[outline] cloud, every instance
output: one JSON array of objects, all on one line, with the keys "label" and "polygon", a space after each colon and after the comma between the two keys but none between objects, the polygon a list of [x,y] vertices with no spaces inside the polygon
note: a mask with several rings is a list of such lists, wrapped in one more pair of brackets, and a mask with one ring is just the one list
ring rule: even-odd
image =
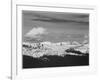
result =
[{"label": "cloud", "polygon": [[28,37],[37,37],[39,35],[43,34],[47,34],[48,33],[46,29],[42,27],[37,27],[35,28],[34,28],[27,33],[26,34],[25,36]]},{"label": "cloud", "polygon": [[38,12],[37,10],[36,12],[30,11],[23,11],[23,14],[27,16],[30,16],[32,18],[29,20],[34,21],[39,21],[46,22],[59,23],[66,23],[64,22],[73,23],[85,24],[89,24],[89,14],[77,13],[62,13],[56,12],[58,13],[50,12],[46,12],[42,11],[44,12],[40,11]]},{"label": "cloud", "polygon": [[89,24],[88,20],[86,19],[87,20],[83,19],[77,19],[79,18],[73,19],[65,19],[53,18],[47,18],[43,17],[45,18],[40,18],[30,19],[33,21],[39,21],[46,22],[59,23],[66,23],[64,22],[69,23],[74,23],[85,24]]},{"label": "cloud", "polygon": [[[87,14],[74,14],[76,13],[73,14],[69,13],[71,14],[66,13],[68,14],[58,14],[54,13],[56,14],[50,13],[46,14],[45,12],[44,14],[42,13],[43,14],[35,13],[33,14],[34,18],[33,16],[30,20],[35,21],[50,22],[55,23],[66,23],[64,22],[70,23],[74,23],[85,24],[89,24],[89,15]],[[52,16],[52,14],[53,14],[53,15]]]}]

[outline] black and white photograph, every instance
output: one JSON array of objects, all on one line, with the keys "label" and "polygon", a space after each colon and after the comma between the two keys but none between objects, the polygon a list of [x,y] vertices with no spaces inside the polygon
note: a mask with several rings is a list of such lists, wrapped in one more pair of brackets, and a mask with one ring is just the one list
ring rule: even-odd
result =
[{"label": "black and white photograph", "polygon": [[39,68],[43,68],[60,67],[66,67],[83,66],[89,66],[89,14],[87,13],[62,12],[44,11],[36,11],[22,10],[22,65],[23,69]]}]

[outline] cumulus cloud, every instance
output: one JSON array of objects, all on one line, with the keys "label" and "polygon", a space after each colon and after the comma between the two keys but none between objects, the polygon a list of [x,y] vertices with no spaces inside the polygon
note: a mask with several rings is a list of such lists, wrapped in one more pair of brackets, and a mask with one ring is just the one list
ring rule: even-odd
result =
[{"label": "cumulus cloud", "polygon": [[37,35],[46,34],[48,33],[46,29],[42,27],[38,27],[34,28],[27,33],[26,34],[25,36],[30,37],[36,37]]}]

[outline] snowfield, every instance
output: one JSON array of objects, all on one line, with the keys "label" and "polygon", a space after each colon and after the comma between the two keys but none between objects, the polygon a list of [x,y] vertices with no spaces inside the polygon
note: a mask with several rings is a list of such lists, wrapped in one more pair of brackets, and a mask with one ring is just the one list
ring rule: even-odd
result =
[{"label": "snowfield", "polygon": [[31,56],[35,58],[39,58],[45,56],[46,55],[47,56],[51,56],[49,55],[53,56],[54,55],[64,57],[65,55],[69,55],[82,56],[88,54],[89,54],[89,45],[86,41],[82,43],[81,44],[75,41],[71,43],[69,42],[64,42],[54,43],[46,41],[46,42],[35,43],[23,42],[22,47],[23,55]]}]

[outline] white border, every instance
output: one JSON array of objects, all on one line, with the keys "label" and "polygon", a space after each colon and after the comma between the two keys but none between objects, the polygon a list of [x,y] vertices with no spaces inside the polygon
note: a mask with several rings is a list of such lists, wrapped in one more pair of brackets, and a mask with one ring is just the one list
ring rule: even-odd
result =
[{"label": "white border", "polygon": [[[94,8],[90,8],[90,7],[86,9],[86,6],[85,8],[83,7],[84,8],[77,7],[77,8],[72,6],[72,9],[71,6],[63,6],[61,5],[60,7],[48,6],[47,8],[46,4],[44,7],[40,6],[41,7],[34,5],[29,5],[28,3],[28,6],[24,4],[20,4],[18,5],[17,5],[13,7],[12,24],[12,79],[19,79],[24,80],[28,78],[37,78],[41,77],[39,78],[46,77],[60,76],[75,75],[79,75],[81,72],[82,76],[83,74],[94,73],[96,72],[96,53],[97,55],[96,50],[96,40],[95,42],[96,36],[96,25],[95,27],[96,21],[96,12]],[[52,68],[39,68],[22,70],[22,55],[21,51],[22,53],[21,45],[22,47],[21,43],[22,39],[21,41],[22,34],[21,36],[22,32],[22,10],[40,11],[46,11],[61,12],[65,12],[82,13],[89,13],[90,17],[90,45],[89,43],[90,47],[90,65],[88,66],[84,66],[78,67],[79,66],[75,67],[77,66],[70,67],[66,67]],[[71,8],[68,8],[69,7]]]}]

